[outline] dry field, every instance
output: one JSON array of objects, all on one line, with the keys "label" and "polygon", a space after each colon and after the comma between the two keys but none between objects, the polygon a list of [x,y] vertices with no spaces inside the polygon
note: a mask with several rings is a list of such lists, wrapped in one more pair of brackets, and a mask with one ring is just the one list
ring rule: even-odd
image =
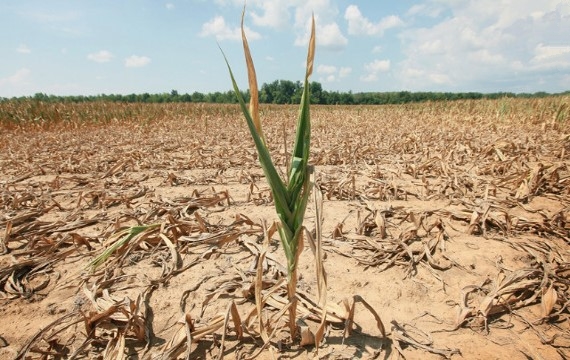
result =
[{"label": "dry field", "polygon": [[[290,340],[287,326],[284,258],[277,235],[263,236],[277,216],[244,119],[237,106],[193,104],[76,104],[0,103],[0,359],[130,359],[209,358],[312,359],[565,359],[570,356],[570,98],[508,99],[370,107],[312,107],[312,157],[315,179],[323,194],[322,239],[327,277],[327,327],[320,348]],[[315,260],[307,239],[299,264],[298,296],[301,334],[309,339],[319,320]],[[262,119],[274,159],[283,167],[292,144],[298,107],[262,106]],[[315,235],[315,204],[312,199],[306,214],[307,229]],[[106,262],[96,268],[91,261],[115,243],[117,247]]]}]

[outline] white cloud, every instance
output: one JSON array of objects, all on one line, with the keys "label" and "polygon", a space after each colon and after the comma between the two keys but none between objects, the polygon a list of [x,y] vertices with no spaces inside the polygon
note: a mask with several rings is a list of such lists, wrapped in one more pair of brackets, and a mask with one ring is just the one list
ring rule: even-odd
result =
[{"label": "white cloud", "polygon": [[440,4],[432,2],[414,5],[406,12],[406,16],[426,16],[432,18],[436,18],[440,16],[443,10],[442,6]]},{"label": "white cloud", "polygon": [[125,67],[143,67],[147,65],[151,62],[150,58],[146,56],[141,56],[133,55],[125,59],[124,63]]},{"label": "white cloud", "polygon": [[171,3],[166,3],[165,6],[167,10],[173,10],[175,7],[175,5]]},{"label": "white cloud", "polygon": [[318,65],[317,68],[317,73],[324,74],[332,74],[337,72],[337,70],[336,66],[328,65]]},{"label": "white cloud", "polygon": [[114,56],[112,53],[106,50],[101,50],[101,51],[94,53],[92,53],[87,55],[87,59],[95,62],[102,63],[103,63],[111,61]]},{"label": "white cloud", "polygon": [[377,59],[373,61],[364,65],[364,68],[367,74],[363,76],[362,75],[361,80],[365,82],[370,82],[377,81],[379,73],[386,72],[390,70],[391,64],[390,60],[381,60]]},{"label": "white cloud", "polygon": [[[316,24],[317,42],[319,49],[324,49],[334,51],[339,51],[345,48],[348,43],[348,39],[343,35],[340,29],[336,23],[333,22],[325,25]],[[308,44],[310,33],[308,29],[302,36],[298,36],[294,43],[297,47],[298,46],[306,47]]]},{"label": "white cloud", "polygon": [[339,77],[343,78],[349,76],[351,74],[352,70],[352,68],[350,67],[341,67],[339,70]]},{"label": "white cloud", "polygon": [[331,65],[327,65],[321,64],[317,66],[316,72],[320,75],[320,80],[324,82],[335,82],[350,75],[352,68],[348,67],[342,67],[338,68],[338,67]]},{"label": "white cloud", "polygon": [[547,46],[541,43],[536,46],[534,51],[535,55],[532,60],[533,61],[538,62],[551,60],[555,58],[561,58],[566,55],[570,54],[570,46]]},{"label": "white cloud", "polygon": [[409,68],[404,70],[404,74],[407,78],[414,79],[418,80],[427,78],[433,83],[439,85],[445,85],[450,83],[450,78],[445,74],[440,72],[434,71],[428,71],[421,69],[413,68]]},{"label": "white cloud", "polygon": [[321,47],[326,49],[333,50],[341,50],[345,48],[348,43],[347,37],[344,37],[338,25],[334,22],[318,27],[319,36],[318,40]]},{"label": "white cloud", "polygon": [[426,7],[426,5],[424,4],[415,4],[417,5],[413,5],[407,12],[407,15],[409,15],[413,16],[422,13]]},{"label": "white cloud", "polygon": [[[348,43],[348,39],[343,35],[339,26],[335,20],[338,14],[338,10],[333,1],[329,0],[252,0],[247,2],[253,9],[250,11],[254,24],[258,26],[265,26],[283,30],[291,26],[296,34],[294,45],[303,47],[307,46],[310,34],[311,19],[314,13],[318,38],[317,40],[319,49],[337,51],[344,49]],[[291,22],[291,11],[295,14]],[[239,5],[244,3],[238,1]]]},{"label": "white cloud", "polygon": [[4,78],[0,78],[0,86],[8,85],[11,86],[23,86],[27,84],[29,80],[31,74],[31,70],[27,68],[22,68],[18,70],[15,73]]},{"label": "white cloud", "polygon": [[372,23],[368,18],[364,17],[356,5],[349,5],[346,10],[344,16],[348,23],[348,33],[352,35],[370,35],[368,36],[378,35],[382,36],[386,30],[403,25],[404,23],[398,16],[392,15],[383,18],[377,23]]},{"label": "white cloud", "polygon": [[[534,50],[534,55],[529,62],[529,66],[532,70],[540,72],[547,71],[554,71],[556,72],[563,71],[567,72],[570,68],[570,44],[565,46],[549,45],[544,45],[543,43],[539,43]],[[564,84],[563,89],[568,89],[568,84]]]},{"label": "white cloud", "polygon": [[[333,0],[247,0],[246,16],[251,16],[255,25],[260,26],[265,26],[280,29],[285,29],[291,26],[297,30],[301,30],[304,32],[311,17],[314,14],[318,24],[329,24],[333,22],[338,14],[338,9]],[[243,7],[243,0],[216,0],[215,2],[220,5],[227,5],[232,4],[238,7]],[[295,13],[291,24],[291,12]]]},{"label": "white cloud", "polygon": [[422,52],[426,54],[440,54],[444,52],[444,47],[443,49],[444,44],[441,39],[430,39],[421,44],[420,44],[418,49]]},{"label": "white cloud", "polygon": [[16,50],[19,53],[23,54],[27,54],[31,53],[31,49],[26,45],[24,44],[20,44]]},{"label": "white cloud", "polygon": [[285,28],[289,23],[291,15],[290,16],[289,8],[291,5],[290,1],[286,0],[276,0],[272,1],[253,1],[254,6],[260,9],[260,11],[256,11],[256,9],[251,10],[250,15],[253,19],[253,23],[258,26],[264,26],[281,29]]},{"label": "white cloud", "polygon": [[[345,48],[349,40],[344,36],[340,27],[336,22],[339,12],[334,0],[247,0],[246,24],[249,16],[255,26],[272,28],[283,31],[292,31],[295,35],[294,46],[307,47],[310,31],[310,22],[314,13],[316,25],[316,31],[318,35],[318,48],[324,50],[339,51]],[[222,16],[218,16],[202,26],[201,36],[215,36],[219,40],[231,39],[240,40],[239,27],[230,27]],[[222,7],[231,6],[243,8],[243,0],[215,0],[214,3]],[[248,39],[262,38],[260,34],[254,32],[246,27]]]},{"label": "white cloud", "polygon": [[428,73],[428,78],[434,83],[439,85],[448,84],[450,83],[449,75],[448,77],[446,74],[440,73],[430,73],[429,75]]},{"label": "white cloud", "polygon": [[338,9],[334,3],[330,0],[294,0],[290,3],[295,5],[295,28],[301,29],[306,27],[314,13],[317,25],[322,24],[328,24],[334,21],[338,14]]},{"label": "white cloud", "polygon": [[365,65],[365,68],[370,71],[376,72],[387,71],[390,69],[390,60],[379,60],[377,59],[370,63]]},{"label": "white cloud", "polygon": [[402,72],[404,73],[406,77],[413,78],[418,78],[423,76],[425,72],[425,71],[415,68],[407,68]]},{"label": "white cloud", "polygon": [[[570,41],[567,36],[570,31],[570,6],[563,0],[547,0],[539,2],[531,0],[477,0],[451,1],[429,0],[422,6],[414,6],[408,10],[407,15],[414,16],[445,13],[446,17],[428,26],[409,27],[400,34],[404,59],[395,66],[396,77],[401,79],[399,87],[414,90],[480,91],[497,91],[497,86],[503,91],[526,91],[530,79],[546,76],[560,78],[560,74],[554,76],[552,72],[570,68]],[[542,73],[549,70],[551,75]]]},{"label": "white cloud", "polygon": [[[241,31],[239,26],[233,27],[233,28],[226,24],[225,19],[221,16],[217,16],[213,18],[213,19],[202,25],[202,29],[200,35],[201,37],[214,36],[218,41],[227,40],[241,40]],[[260,34],[250,29],[246,25],[244,27],[248,40],[255,40],[261,38]]]},{"label": "white cloud", "polygon": [[474,51],[469,54],[469,58],[475,62],[480,64],[495,65],[501,65],[505,63],[506,59],[502,54],[492,53],[487,49],[479,49],[481,50]]},{"label": "white cloud", "polygon": [[294,44],[298,46],[306,47],[309,39],[311,21],[313,14],[315,17],[315,21],[317,37],[317,44],[318,48],[323,50],[338,51],[342,50],[348,45],[348,40],[343,34],[336,20],[339,12],[335,4],[330,0],[309,0],[305,1],[299,0],[293,0],[291,3],[295,5],[295,18],[294,25],[297,35]]}]

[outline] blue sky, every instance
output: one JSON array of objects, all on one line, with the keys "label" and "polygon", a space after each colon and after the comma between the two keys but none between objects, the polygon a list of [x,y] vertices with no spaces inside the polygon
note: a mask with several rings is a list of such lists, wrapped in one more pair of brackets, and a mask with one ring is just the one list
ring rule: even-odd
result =
[{"label": "blue sky", "polygon": [[[317,25],[317,51],[313,80],[321,82],[325,90],[354,91],[469,91],[558,92],[570,90],[570,0],[390,0],[368,1],[320,0],[248,0],[245,21],[260,84],[280,79],[302,80],[310,17],[314,12]],[[227,91],[231,86],[218,43],[226,53],[242,88],[247,84],[239,32],[239,26],[243,0],[74,0],[3,0],[0,4],[0,32],[4,35],[0,47],[0,97],[25,96],[39,92],[58,95],[83,95],[169,92],[174,89],[181,93]]]}]

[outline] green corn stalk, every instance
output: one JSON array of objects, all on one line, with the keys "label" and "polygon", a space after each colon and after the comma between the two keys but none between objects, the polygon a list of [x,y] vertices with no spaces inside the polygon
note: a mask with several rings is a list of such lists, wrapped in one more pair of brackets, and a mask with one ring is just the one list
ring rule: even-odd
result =
[{"label": "green corn stalk", "polygon": [[295,140],[286,183],[279,175],[271,159],[259,118],[259,106],[257,80],[255,70],[244,29],[244,10],[241,22],[242,39],[248,74],[249,85],[251,97],[248,109],[235,80],[234,76],[226,56],[222,52],[228,68],[235,93],[253,139],[259,156],[259,161],[272,192],[275,208],[280,221],[278,229],[283,249],[287,259],[288,281],[288,295],[290,303],[289,316],[289,323],[292,339],[296,337],[296,302],[297,268],[298,259],[303,247],[303,240],[302,236],[304,216],[310,192],[310,173],[308,162],[310,147],[310,97],[309,78],[312,73],[315,48],[315,23],[313,18],[307,58],[303,92],[300,107]]},{"label": "green corn stalk", "polygon": [[88,269],[95,270],[101,265],[107,261],[117,250],[128,243],[134,238],[138,235],[144,232],[155,229],[160,227],[160,224],[150,224],[152,225],[134,226],[123,229],[117,233],[113,235],[115,241],[108,247],[98,256],[89,263],[87,267]]}]

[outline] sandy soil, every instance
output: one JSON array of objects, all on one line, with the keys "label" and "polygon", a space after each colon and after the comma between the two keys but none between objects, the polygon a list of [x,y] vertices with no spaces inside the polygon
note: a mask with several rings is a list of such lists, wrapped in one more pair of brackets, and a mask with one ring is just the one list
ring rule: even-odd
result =
[{"label": "sandy soil", "polygon": [[[202,118],[173,116],[148,124],[129,122],[35,130],[4,129],[1,134],[0,217],[0,358],[158,358],[165,357],[215,358],[223,351],[224,358],[242,358],[261,350],[260,358],[388,359],[402,356],[408,359],[564,359],[570,357],[569,289],[570,281],[570,176],[569,171],[570,131],[533,118],[479,121],[475,103],[443,107],[436,104],[404,107],[313,108],[313,158],[315,178],[323,194],[323,233],[324,265],[327,275],[327,302],[347,318],[347,306],[360,296],[380,317],[386,333],[383,337],[371,310],[356,302],[353,331],[345,338],[345,323],[329,323],[321,346],[300,346],[298,337],[291,342],[286,318],[268,297],[262,315],[273,334],[265,350],[255,314],[254,286],[258,260],[264,248],[263,224],[271,225],[276,219],[271,198],[241,117],[232,106],[211,116],[205,127]],[[278,164],[285,164],[283,129],[292,137],[295,108],[270,107],[264,112],[267,136]],[[269,240],[263,270],[264,295],[274,284],[282,299],[285,260],[277,233]],[[299,261],[299,293],[316,303],[318,298],[314,255],[307,241]],[[119,231],[142,225],[158,224],[139,233],[95,270],[88,264],[120,238]],[[245,336],[239,340],[231,315],[225,332],[223,322],[231,304],[235,304]],[[307,231],[315,229],[315,201],[310,202],[306,218]],[[317,315],[298,311],[313,332],[318,326]],[[192,347],[186,347],[185,327],[194,334]]]}]

